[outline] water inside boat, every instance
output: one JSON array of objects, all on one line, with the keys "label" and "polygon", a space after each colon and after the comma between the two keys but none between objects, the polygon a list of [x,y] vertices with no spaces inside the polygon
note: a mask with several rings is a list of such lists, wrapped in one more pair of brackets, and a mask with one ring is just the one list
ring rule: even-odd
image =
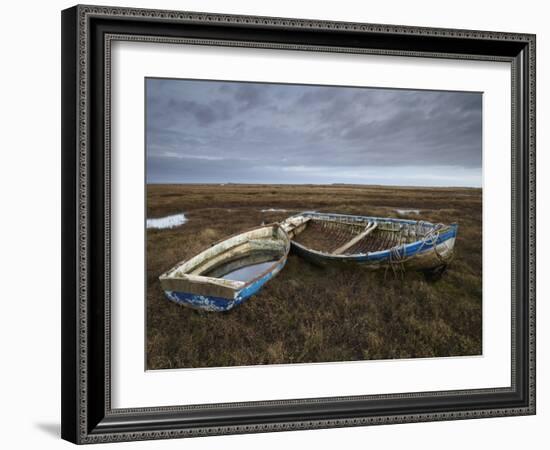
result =
[{"label": "water inside boat", "polygon": [[244,257],[226,262],[203,274],[205,276],[237,281],[248,282],[253,280],[268,270],[277,262],[281,255],[274,252],[255,252]]},{"label": "water inside boat", "polygon": [[256,278],[269,269],[276,261],[276,260],[267,262],[263,263],[260,263],[248,266],[235,270],[224,275],[221,278],[230,280],[247,282],[252,280]]}]

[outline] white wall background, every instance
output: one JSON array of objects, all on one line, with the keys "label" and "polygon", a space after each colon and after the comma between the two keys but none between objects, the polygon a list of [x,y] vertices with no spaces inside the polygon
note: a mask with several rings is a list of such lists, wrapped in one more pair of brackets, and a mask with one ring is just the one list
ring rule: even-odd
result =
[{"label": "white wall background", "polygon": [[[71,445],[59,439],[60,366],[60,10],[73,5],[71,1],[54,0],[47,2],[12,2],[2,7],[0,91],[1,132],[0,173],[1,216],[0,223],[1,310],[0,315],[0,445],[4,448],[67,448]],[[358,2],[343,0],[336,2],[281,0],[268,2],[208,0],[110,0],[106,4],[113,5],[323,19],[537,33],[538,63],[538,210],[539,224],[546,223],[550,217],[543,195],[550,187],[549,177],[543,176],[550,165],[547,149],[550,143],[546,125],[549,121],[550,91],[546,80],[550,78],[548,13],[544,3],[533,0],[484,2],[468,0],[457,2],[424,1]],[[121,448],[177,448],[208,449],[223,446],[230,449],[314,447],[318,448],[351,447],[430,449],[434,448],[456,449],[490,447],[504,449],[526,446],[541,448],[548,439],[545,426],[550,420],[550,392],[547,386],[549,353],[546,343],[550,340],[549,309],[545,301],[550,289],[544,275],[550,271],[548,259],[543,257],[550,249],[548,239],[539,225],[538,354],[538,416],[420,424],[216,437],[184,440],[115,444]]]}]

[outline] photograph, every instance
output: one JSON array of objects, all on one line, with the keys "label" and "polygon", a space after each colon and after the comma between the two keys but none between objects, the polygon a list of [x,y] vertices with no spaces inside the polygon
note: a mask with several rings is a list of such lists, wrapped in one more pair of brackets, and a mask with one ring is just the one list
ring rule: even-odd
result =
[{"label": "photograph", "polygon": [[483,94],[479,92],[427,90],[365,86],[342,86],[147,77],[144,81],[145,97],[146,226],[146,370],[428,358],[482,356],[482,276]]}]

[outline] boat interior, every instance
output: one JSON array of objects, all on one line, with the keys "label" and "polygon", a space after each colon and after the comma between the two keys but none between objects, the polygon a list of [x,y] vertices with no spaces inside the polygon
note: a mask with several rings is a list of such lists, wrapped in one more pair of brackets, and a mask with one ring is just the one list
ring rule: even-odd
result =
[{"label": "boat interior", "polygon": [[237,235],[218,243],[176,267],[171,274],[166,275],[176,278],[189,275],[223,279],[246,282],[258,276],[286,254],[289,248],[289,240],[287,235],[278,225],[270,225]]},{"label": "boat interior", "polygon": [[433,229],[433,225],[421,222],[411,222],[386,220],[375,218],[366,218],[362,220],[341,218],[297,216],[287,221],[286,229],[294,242],[312,250],[333,255],[344,255],[361,254],[385,250],[397,246],[414,242],[424,237],[429,230]]}]

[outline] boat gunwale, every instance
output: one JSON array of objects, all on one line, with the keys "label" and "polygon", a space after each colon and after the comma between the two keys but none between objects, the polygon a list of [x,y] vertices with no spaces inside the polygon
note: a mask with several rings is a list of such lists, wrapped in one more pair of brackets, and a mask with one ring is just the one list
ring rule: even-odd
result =
[{"label": "boat gunwale", "polygon": [[[258,230],[265,228],[276,228],[282,232],[286,238],[283,255],[275,261],[265,270],[255,277],[245,282],[234,280],[223,280],[229,282],[224,287],[232,291],[234,295],[234,299],[220,297],[218,298],[231,302],[235,300],[240,292],[246,289],[267,275],[274,272],[274,270],[287,260],[291,245],[291,240],[285,229],[277,222],[254,227],[248,229],[221,239],[208,246],[192,257],[181,261],[176,264],[170,269],[159,276],[159,280],[162,284],[162,279],[172,279],[193,281],[189,277],[201,278],[205,280],[205,284],[215,284],[212,280],[222,280],[222,278],[213,277],[197,274],[190,274],[186,273],[177,277],[169,275],[174,272],[183,265],[198,257],[203,253],[216,246],[230,239]],[[239,283],[239,286],[231,286],[231,283]],[[204,295],[207,297],[210,295]]]}]

